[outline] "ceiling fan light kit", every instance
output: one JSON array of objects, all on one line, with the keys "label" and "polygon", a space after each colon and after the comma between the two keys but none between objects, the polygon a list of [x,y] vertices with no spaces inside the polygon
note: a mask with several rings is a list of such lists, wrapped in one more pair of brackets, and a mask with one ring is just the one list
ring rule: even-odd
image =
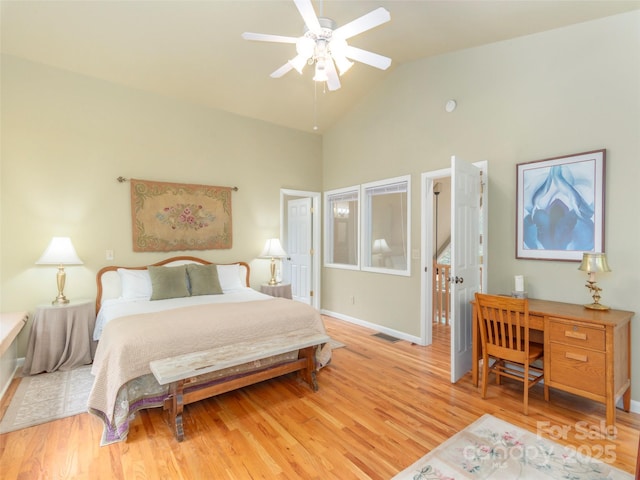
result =
[{"label": "ceiling fan light kit", "polygon": [[293,69],[302,74],[305,65],[315,66],[313,81],[326,82],[329,91],[338,90],[341,86],[339,78],[354,65],[353,60],[384,70],[390,66],[391,59],[378,54],[347,45],[347,39],[365,31],[376,27],[390,20],[390,15],[387,10],[381,7],[350,22],[338,28],[332,19],[323,17],[317,17],[310,0],[293,0],[305,23],[305,33],[300,37],[290,37],[275,35],[246,32],[242,34],[243,38],[248,40],[287,43],[295,44],[297,55],[271,74],[271,78],[279,78]]}]

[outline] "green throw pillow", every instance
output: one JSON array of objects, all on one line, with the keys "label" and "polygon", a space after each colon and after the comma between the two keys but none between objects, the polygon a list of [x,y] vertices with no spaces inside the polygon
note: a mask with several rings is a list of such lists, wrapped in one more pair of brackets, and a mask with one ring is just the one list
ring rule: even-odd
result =
[{"label": "green throw pillow", "polygon": [[205,295],[215,295],[223,293],[219,281],[217,268],[215,264],[208,265],[192,264],[188,264],[186,268],[189,279],[190,287],[192,296]]},{"label": "green throw pillow", "polygon": [[186,265],[174,267],[152,266],[147,266],[152,284],[152,291],[151,300],[157,300],[191,296],[187,287],[187,282]]}]

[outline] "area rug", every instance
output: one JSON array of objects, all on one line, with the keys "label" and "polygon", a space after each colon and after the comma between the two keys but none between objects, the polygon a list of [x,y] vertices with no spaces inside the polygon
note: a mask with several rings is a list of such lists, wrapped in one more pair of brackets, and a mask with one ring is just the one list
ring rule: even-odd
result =
[{"label": "area rug", "polygon": [[90,372],[91,364],[69,371],[59,371],[23,377],[0,424],[0,433],[5,433],[17,430],[82,413],[87,411],[87,401],[93,382],[93,377]]},{"label": "area rug", "polygon": [[[486,414],[406,469],[395,476],[394,480],[409,480],[504,479],[514,480],[519,479],[541,480],[552,479],[591,480],[633,480],[633,476],[610,465],[590,457],[586,452],[602,452],[601,448],[595,448],[593,444],[586,444],[578,448],[566,447]],[[601,447],[607,442],[603,438]]]},{"label": "area rug", "polygon": [[346,345],[343,343],[336,340],[332,338],[330,338],[329,343],[331,347],[332,351],[333,350],[345,347]]}]

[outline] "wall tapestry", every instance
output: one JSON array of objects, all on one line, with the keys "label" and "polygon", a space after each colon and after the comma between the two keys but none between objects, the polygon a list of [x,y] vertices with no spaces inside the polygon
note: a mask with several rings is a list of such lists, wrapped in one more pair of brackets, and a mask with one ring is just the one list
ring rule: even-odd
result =
[{"label": "wall tapestry", "polygon": [[131,179],[131,196],[133,243],[133,250],[137,252],[162,252],[184,250],[228,249],[232,247],[232,187],[223,187],[159,182]]},{"label": "wall tapestry", "polygon": [[525,163],[517,164],[517,233],[516,258],[577,261],[582,260],[583,252],[602,252],[604,248],[604,206],[605,162],[606,150],[595,151]]}]

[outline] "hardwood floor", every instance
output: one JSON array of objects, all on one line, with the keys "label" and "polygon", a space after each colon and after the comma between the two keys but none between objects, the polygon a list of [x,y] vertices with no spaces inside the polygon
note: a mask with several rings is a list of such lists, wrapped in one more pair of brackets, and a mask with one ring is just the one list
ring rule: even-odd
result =
[{"label": "hardwood floor", "polygon": [[[605,412],[602,405],[551,389],[551,403],[544,402],[541,385],[531,389],[528,417],[521,415],[522,400],[521,383],[507,381],[501,386],[489,385],[487,400],[480,399],[479,389],[471,386],[470,373],[453,386],[449,381],[449,326],[434,327],[434,346],[422,347],[403,341],[392,343],[373,336],[374,331],[326,317],[325,322],[329,335],[348,346],[334,351],[332,362],[318,374],[319,391],[314,393],[292,375],[269,381],[186,406],[184,417],[185,440],[181,444],[175,441],[158,408],[138,413],[126,442],[100,448],[101,422],[90,414],[83,414],[0,436],[0,476],[4,479],[256,479],[388,479],[424,455],[483,414],[490,413],[513,424],[563,443],[573,445],[596,456],[607,445],[613,446],[616,467],[634,473],[640,425],[640,415],[618,411],[615,439],[598,438]],[[539,422],[548,422],[544,430],[538,430]],[[565,438],[558,434],[565,428]]]}]

